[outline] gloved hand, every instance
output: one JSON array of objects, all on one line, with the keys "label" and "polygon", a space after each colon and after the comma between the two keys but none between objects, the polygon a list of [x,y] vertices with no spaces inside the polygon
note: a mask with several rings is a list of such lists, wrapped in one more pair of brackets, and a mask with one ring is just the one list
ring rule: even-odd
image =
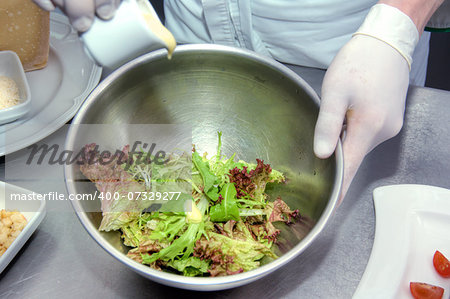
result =
[{"label": "gloved hand", "polygon": [[109,19],[113,17],[119,5],[121,0],[33,0],[37,5],[46,10],[50,11],[58,7],[68,16],[73,27],[78,31],[83,32],[89,29],[94,19],[95,15],[103,19]]},{"label": "gloved hand", "polygon": [[402,127],[406,96],[409,80],[411,56],[418,39],[418,31],[411,19],[396,8],[382,4],[374,6],[359,30],[345,46],[341,49],[332,62],[326,73],[322,87],[322,96],[320,110],[315,130],[314,145],[315,154],[320,158],[327,158],[333,153],[345,121],[345,131],[343,135],[344,179],[340,199],[340,203],[347,191],[351,182],[366,154],[379,144],[397,134]]}]

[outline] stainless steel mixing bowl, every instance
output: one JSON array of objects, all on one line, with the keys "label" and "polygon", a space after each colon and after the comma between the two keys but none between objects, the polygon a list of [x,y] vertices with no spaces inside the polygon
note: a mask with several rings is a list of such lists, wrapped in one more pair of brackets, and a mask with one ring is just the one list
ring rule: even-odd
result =
[{"label": "stainless steel mixing bowl", "polygon": [[[340,142],[334,156],[325,160],[317,159],[313,153],[313,133],[319,105],[318,97],[311,87],[295,73],[276,61],[245,50],[213,45],[187,45],[177,47],[172,60],[167,60],[165,51],[156,51],[140,57],[121,67],[104,80],[89,96],[74,119],[66,140],[66,147],[71,148],[83,138],[76,124],[187,124],[192,126],[192,139],[199,152],[216,147],[218,130],[223,132],[223,152],[229,155],[236,152],[240,158],[249,161],[260,158],[271,163],[272,167],[286,172],[289,182],[272,192],[282,194],[285,201],[293,208],[298,208],[303,217],[301,222],[292,226],[281,226],[280,244],[274,249],[281,257],[264,265],[255,270],[225,277],[186,277],[149,268],[126,257],[127,248],[122,245],[118,232],[98,232],[101,213],[90,212],[93,205],[99,206],[100,202],[73,201],[73,206],[85,228],[98,244],[119,261],[143,276],[166,285],[193,290],[217,290],[240,286],[267,275],[293,259],[307,248],[324,228],[335,208],[340,190],[343,168]],[[91,185],[71,179],[79,175],[77,164],[65,165],[66,184],[69,193],[92,193],[94,189]],[[123,145],[128,142],[126,135],[106,129],[100,135]]]}]

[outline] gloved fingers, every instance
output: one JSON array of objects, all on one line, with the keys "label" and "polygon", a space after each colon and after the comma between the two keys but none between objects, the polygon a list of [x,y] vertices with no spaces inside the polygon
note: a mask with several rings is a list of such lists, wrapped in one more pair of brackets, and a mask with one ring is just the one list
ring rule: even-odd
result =
[{"label": "gloved fingers", "polygon": [[83,32],[88,30],[92,24],[95,14],[95,5],[93,0],[65,0],[63,10],[69,18],[72,25],[77,31]]},{"label": "gloved fingers", "polygon": [[352,181],[359,167],[367,153],[372,149],[372,147],[374,132],[371,132],[370,124],[363,119],[359,119],[357,115],[352,109],[347,114],[347,125],[345,135],[343,142],[344,172],[342,188],[339,200],[339,205],[345,196]]},{"label": "gloved fingers", "polygon": [[43,9],[47,11],[51,11],[55,9],[55,6],[51,0],[33,0],[34,3]]},{"label": "gloved fingers", "polygon": [[64,6],[65,0],[52,0],[53,4],[58,7],[62,9],[64,8]]},{"label": "gloved fingers", "polygon": [[341,133],[345,117],[348,107],[348,101],[340,99],[340,96],[335,94],[330,94],[323,88],[323,96],[321,101],[318,119],[316,123],[314,137],[314,151],[316,156],[320,158],[328,158],[334,151]]},{"label": "gloved fingers", "polygon": [[106,20],[107,19],[111,19],[114,15],[116,11],[120,4],[120,0],[95,0],[95,7],[97,15],[101,18]]}]

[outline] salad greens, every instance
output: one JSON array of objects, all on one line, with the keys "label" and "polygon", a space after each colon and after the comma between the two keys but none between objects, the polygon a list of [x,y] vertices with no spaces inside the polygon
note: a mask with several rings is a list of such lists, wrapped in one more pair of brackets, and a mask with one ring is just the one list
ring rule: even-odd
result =
[{"label": "salad greens", "polygon": [[[235,154],[228,158],[221,154],[221,135],[219,131],[217,153],[209,159],[206,153],[201,155],[193,148],[192,157],[171,155],[165,165],[158,165],[141,161],[125,147],[123,152],[133,163],[126,166],[112,163],[107,165],[91,164],[80,165],[81,172],[96,185],[100,192],[119,192],[123,196],[117,201],[102,201],[103,218],[99,229],[105,231],[120,230],[124,245],[131,247],[127,255],[138,262],[160,270],[172,271],[187,276],[217,276],[230,275],[258,268],[262,258],[278,258],[271,249],[280,232],[272,223],[283,222],[289,224],[299,217],[298,210],[293,210],[279,197],[272,201],[265,192],[267,184],[283,184],[286,180],[283,174],[257,158],[256,164],[235,160]],[[154,202],[129,198],[129,191],[137,190],[141,193],[166,192],[182,188],[182,196],[176,200],[167,201],[156,211],[151,209]],[[85,150],[87,155],[92,155],[92,145],[86,145]],[[182,205],[182,210],[175,210]]]}]

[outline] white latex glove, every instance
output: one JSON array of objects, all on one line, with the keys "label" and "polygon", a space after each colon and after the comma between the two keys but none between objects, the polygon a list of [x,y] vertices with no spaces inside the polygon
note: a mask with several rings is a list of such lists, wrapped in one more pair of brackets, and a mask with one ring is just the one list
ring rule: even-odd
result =
[{"label": "white latex glove", "polygon": [[58,7],[67,15],[73,27],[78,31],[83,32],[88,30],[92,24],[96,13],[101,19],[109,19],[113,17],[119,5],[121,0],[33,0],[37,5],[46,10],[51,11]]},{"label": "white latex glove", "polygon": [[402,127],[406,96],[409,80],[411,56],[418,39],[418,32],[414,24],[409,17],[396,8],[382,4],[378,4],[373,7],[360,29],[335,57],[327,71],[322,86],[322,95],[320,111],[315,130],[314,147],[315,154],[320,158],[327,158],[333,153],[345,121],[345,131],[343,135],[344,170],[344,179],[340,199],[340,203],[346,193],[351,182],[366,154],[379,144],[397,134]]}]

